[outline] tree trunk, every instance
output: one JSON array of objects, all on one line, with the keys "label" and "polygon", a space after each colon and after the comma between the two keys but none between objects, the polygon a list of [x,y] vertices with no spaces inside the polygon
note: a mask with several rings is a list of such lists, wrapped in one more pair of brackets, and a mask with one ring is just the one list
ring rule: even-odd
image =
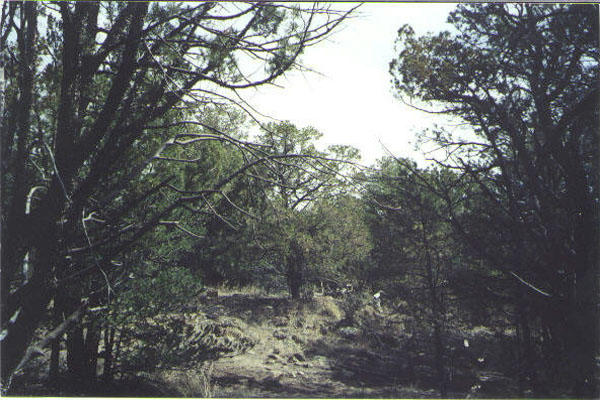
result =
[{"label": "tree trunk", "polygon": [[[27,141],[29,134],[34,82],[36,53],[34,45],[37,33],[37,3],[22,3],[21,8],[24,23],[17,33],[18,37],[19,88],[19,98],[12,132],[4,132],[8,135],[17,134],[16,152],[12,158],[12,164],[8,165],[9,160],[2,160],[2,184],[6,181],[5,174],[9,168],[14,174],[12,201],[3,211],[2,236],[2,256],[0,303],[2,322],[2,329],[7,331],[0,345],[1,359],[0,373],[3,390],[7,390],[16,368],[25,354],[39,322],[43,316],[49,297],[42,278],[38,276],[34,281],[30,281],[31,294],[27,293],[27,298],[14,307],[9,304],[12,300],[10,284],[22,266],[23,255],[27,253],[25,234],[32,228],[24,221],[26,197],[28,189],[26,163],[28,158]],[[15,316],[14,322],[7,321]],[[7,189],[3,187],[3,193]]]},{"label": "tree trunk", "polygon": [[123,339],[123,337],[126,333],[122,330],[119,331],[119,336],[117,341],[113,359],[113,371],[114,369],[114,365],[119,365],[117,364],[119,361],[120,357],[121,347]]},{"label": "tree trunk", "polygon": [[[53,340],[51,346],[51,355],[49,367],[49,379],[52,383],[57,380],[60,374],[60,346],[63,334]],[[53,313],[54,326],[57,327],[61,324],[62,320],[62,308],[60,304],[59,296],[55,296],[54,302]]]},{"label": "tree trunk", "polygon": [[291,297],[295,300],[300,299],[301,295],[304,277],[303,273],[305,261],[301,246],[294,240],[290,246],[290,255],[286,258],[287,276],[287,281]]},{"label": "tree trunk", "polygon": [[[4,388],[8,388],[11,378],[19,364],[25,355],[33,337],[35,331],[40,323],[47,315],[46,309],[56,291],[50,287],[54,271],[64,269],[65,261],[57,247],[60,244],[57,223],[64,201],[64,196],[58,180],[55,175],[43,203],[36,216],[39,222],[31,240],[37,244],[31,247],[33,256],[34,272],[28,283],[21,287],[15,292],[9,294],[3,307],[3,311],[12,314],[18,311],[15,322],[6,325],[7,335],[0,343],[1,359],[2,370],[1,375]],[[80,305],[79,298],[74,304],[70,312],[75,311]]]},{"label": "tree trunk", "polygon": [[51,355],[49,367],[49,378],[50,382],[54,382],[58,379],[60,372],[60,367],[59,363],[60,359],[60,345],[61,339],[60,337],[52,341],[51,348]]},{"label": "tree trunk", "polygon": [[517,307],[517,329],[519,352],[519,385],[521,392],[521,394],[530,387],[535,390],[538,385],[536,383],[537,377],[535,367],[535,350],[533,346],[532,333],[530,327],[529,315],[526,302],[525,294],[523,294],[523,298]]},{"label": "tree trunk", "polygon": [[436,279],[434,273],[434,267],[439,274],[440,265],[435,266],[433,259],[429,241],[427,235],[425,218],[421,216],[422,232],[422,238],[425,254],[425,258],[426,276],[432,312],[435,355],[436,370],[441,399],[447,397],[447,381],[444,360],[444,347],[442,333],[444,327],[442,317],[444,313]]},{"label": "tree trunk", "polygon": [[113,352],[115,333],[115,329],[110,327],[106,327],[104,331],[104,361],[103,374],[102,378],[104,382],[108,383],[112,381],[113,375]]},{"label": "tree trunk", "polygon": [[441,327],[439,322],[434,322],[434,343],[436,355],[435,356],[436,364],[436,368],[439,385],[440,395],[441,398],[447,398],[447,381],[445,369],[444,356],[444,347],[442,337]]},{"label": "tree trunk", "polygon": [[[50,381],[55,381],[60,375],[60,346],[64,336],[63,333],[51,342],[51,356],[49,368],[49,377]],[[56,329],[63,321],[65,317],[64,313],[65,311],[65,300],[64,295],[60,292],[55,292],[53,310],[53,322]]]},{"label": "tree trunk", "polygon": [[84,377],[86,368],[85,351],[85,345],[83,333],[83,328],[80,322],[68,331],[67,336],[67,365],[69,376],[78,380]]},{"label": "tree trunk", "polygon": [[589,268],[589,272],[593,273],[578,275],[575,287],[575,295],[569,305],[567,337],[567,346],[569,361],[569,370],[573,387],[573,394],[577,397],[598,398],[599,390],[596,380],[597,374],[596,357],[598,353],[598,318],[597,305],[598,301],[597,278],[594,268]]},{"label": "tree trunk", "polygon": [[[443,339],[443,327],[442,314],[440,307],[439,295],[435,283],[431,280],[429,283],[430,287],[429,288],[432,305],[433,331],[433,335],[435,352],[435,365],[441,398],[447,398],[447,380],[444,359],[445,353]],[[433,277],[429,269],[428,276],[432,279]]]},{"label": "tree trunk", "polygon": [[19,309],[19,313],[14,323],[10,324],[6,327],[6,335],[0,343],[1,364],[2,387],[7,390],[15,370],[21,361],[31,343],[34,333],[45,314],[46,308],[50,298],[47,288],[36,279],[29,282],[33,289]]},{"label": "tree trunk", "polygon": [[295,300],[300,299],[301,295],[301,275],[298,270],[296,266],[289,268],[287,280],[288,280],[288,285],[291,297]]},{"label": "tree trunk", "polygon": [[91,321],[88,326],[85,338],[85,358],[86,366],[85,370],[86,374],[85,378],[89,381],[93,381],[96,377],[97,366],[98,358],[98,347],[100,340],[100,333],[96,321]]},{"label": "tree trunk", "polygon": [[[598,240],[598,207],[590,197],[581,195],[588,201],[581,199],[577,209],[580,213],[575,231],[575,255],[574,259],[575,271],[574,293],[569,296],[569,314],[566,318],[569,322],[568,337],[567,341],[570,359],[570,371],[573,375],[574,394],[578,397],[599,398],[599,389],[596,383],[597,372],[596,359],[599,348],[599,322],[598,307],[600,300],[598,289],[599,270],[598,261],[600,255]],[[585,193],[588,188],[584,178],[579,178],[577,188],[572,192]]]}]

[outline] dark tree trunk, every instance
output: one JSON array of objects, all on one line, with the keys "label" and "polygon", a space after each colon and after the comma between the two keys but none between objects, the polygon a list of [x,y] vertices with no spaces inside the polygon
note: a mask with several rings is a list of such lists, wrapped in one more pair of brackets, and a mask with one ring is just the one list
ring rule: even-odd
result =
[{"label": "dark tree trunk", "polygon": [[[52,341],[51,348],[51,356],[49,368],[49,377],[50,381],[54,381],[60,376],[60,346],[64,336],[63,334],[62,334]],[[53,315],[53,323],[55,328],[59,326],[63,321],[65,317],[64,313],[65,311],[65,299],[63,294],[57,291],[54,296]]]},{"label": "dark tree trunk", "polygon": [[[126,333],[122,330],[120,330],[114,353],[113,360],[113,371],[115,370],[114,365],[120,366],[118,364],[120,357],[121,347],[123,339],[124,334]],[[114,372],[113,375],[114,377]]]},{"label": "dark tree trunk", "polygon": [[523,298],[517,307],[517,331],[519,351],[519,385],[521,393],[531,388],[535,391],[537,387],[537,376],[535,368],[536,354],[533,341],[532,332],[530,326],[530,315],[528,311],[528,306],[526,303],[525,294],[523,294]]},{"label": "dark tree trunk", "polygon": [[79,379],[84,378],[87,365],[85,355],[85,345],[82,325],[79,323],[70,329],[67,334],[67,366],[69,375],[73,378]]},{"label": "dark tree trunk", "polygon": [[103,374],[102,379],[107,383],[112,381],[113,375],[113,352],[115,333],[115,329],[110,327],[106,327],[104,331],[104,361]]},{"label": "dark tree trunk", "polygon": [[46,287],[40,282],[33,280],[30,283],[32,291],[28,295],[27,301],[22,304],[19,314],[14,323],[7,327],[7,334],[0,343],[1,361],[2,386],[7,389],[10,385],[11,378],[26,352],[29,346],[40,321],[43,319],[50,296]]},{"label": "dark tree trunk", "polygon": [[[36,212],[35,216],[39,222],[32,234],[32,241],[36,243],[36,247],[32,247],[34,272],[28,283],[9,295],[3,307],[3,311],[12,314],[16,311],[20,310],[15,322],[7,326],[7,336],[0,342],[2,369],[2,380],[4,387],[8,387],[15,370],[25,355],[35,332],[40,323],[47,315],[46,309],[56,291],[50,287],[54,270],[60,270],[64,265],[64,258],[60,256],[58,246],[60,241],[58,240],[59,234],[56,222],[59,218],[64,201],[64,195],[57,178],[54,176],[43,204]],[[70,311],[75,311],[80,305],[79,299]]]},{"label": "dark tree trunk", "polygon": [[598,354],[598,317],[597,306],[598,302],[597,273],[594,268],[589,268],[590,273],[578,275],[575,289],[576,293],[569,306],[567,337],[567,348],[569,360],[569,370],[573,387],[573,393],[576,397],[597,398],[600,393],[596,382],[598,369],[596,358]]},{"label": "dark tree trunk", "polygon": [[100,332],[96,322],[93,321],[88,324],[85,340],[85,355],[86,369],[85,367],[86,374],[85,378],[90,381],[92,381],[96,378],[96,374],[98,361],[98,347],[100,340]]},{"label": "dark tree trunk", "polygon": [[441,398],[447,397],[447,384],[446,369],[444,361],[445,352],[443,340],[443,332],[444,328],[443,317],[444,312],[443,308],[443,303],[441,300],[441,294],[436,280],[435,272],[439,272],[440,265],[434,265],[432,254],[432,250],[427,235],[426,226],[427,226],[425,217],[421,215],[421,222],[423,229],[422,234],[422,238],[425,254],[425,260],[426,276],[432,314],[434,346],[435,350],[435,365]]},{"label": "dark tree trunk", "polygon": [[59,363],[60,359],[60,345],[61,339],[60,337],[52,341],[51,348],[51,355],[49,367],[49,378],[50,382],[55,382],[59,376],[60,372],[60,367]]},{"label": "dark tree trunk", "polygon": [[[434,282],[430,281],[430,287],[429,288],[432,305],[433,331],[433,335],[435,352],[435,367],[437,374],[438,384],[439,382],[440,397],[443,398],[447,397],[447,385],[446,368],[444,360],[445,354],[443,339],[443,326],[441,305],[439,299],[439,294]],[[430,269],[428,274],[431,278],[432,276]]]},{"label": "dark tree trunk", "polygon": [[286,262],[287,272],[287,281],[291,297],[295,300],[300,299],[304,282],[304,271],[305,261],[302,249],[298,243],[294,239],[290,246],[290,254],[287,258]]},{"label": "dark tree trunk", "polygon": [[6,329],[6,335],[0,344],[1,360],[1,377],[3,389],[8,389],[14,370],[19,364],[29,345],[39,321],[42,317],[49,297],[41,277],[30,281],[31,294],[26,293],[27,299],[22,305],[14,323],[7,322],[15,315],[17,308],[11,304],[11,283],[21,268],[23,257],[26,252],[26,234],[28,227],[25,221],[25,205],[28,188],[27,184],[26,161],[29,156],[26,143],[29,137],[30,119],[32,105],[35,68],[35,53],[34,45],[37,33],[37,3],[21,3],[21,12],[24,18],[17,39],[18,44],[19,80],[19,103],[11,132],[4,132],[9,135],[17,134],[16,150],[11,160],[2,160],[2,183],[5,182],[6,165],[14,172],[13,196],[7,209],[3,211],[2,236],[2,257],[0,301],[2,324],[2,329]]},{"label": "dark tree trunk", "polygon": [[[60,346],[62,338],[62,334],[60,336],[53,340],[51,346],[51,355],[49,367],[49,380],[52,382],[56,381],[60,374],[60,367],[59,363],[60,359]],[[57,327],[61,324],[62,320],[62,311],[60,306],[58,296],[55,296],[54,302],[53,317],[54,326]]]},{"label": "dark tree trunk", "polygon": [[443,343],[441,330],[439,322],[434,322],[434,339],[436,367],[437,376],[439,384],[440,396],[442,398],[447,398],[447,381],[445,369],[444,356],[444,347]]},{"label": "dark tree trunk", "polygon": [[580,193],[578,206],[576,210],[578,216],[574,219],[578,223],[575,230],[575,255],[574,259],[575,271],[574,293],[570,297],[568,314],[569,327],[567,331],[569,338],[570,371],[573,375],[574,394],[578,397],[587,397],[596,398],[600,395],[597,383],[597,358],[599,347],[599,320],[598,307],[600,300],[598,289],[599,270],[598,261],[600,256],[598,238],[598,208],[594,201],[588,193],[588,186],[585,180],[583,171],[579,171],[579,177],[573,185],[572,193]]},{"label": "dark tree trunk", "polygon": [[287,279],[288,281],[288,285],[291,297],[295,300],[300,299],[301,295],[301,290],[302,282],[301,275],[296,267],[293,267],[288,270],[288,275]]},{"label": "dark tree trunk", "polygon": [[[0,284],[1,288],[0,294],[2,310],[1,314],[3,326],[15,311],[6,309],[8,297],[11,291],[11,283],[22,268],[23,258],[27,251],[27,242],[30,225],[26,220],[25,210],[27,193],[29,189],[27,161],[29,157],[28,150],[28,141],[30,137],[30,122],[32,111],[36,55],[35,44],[37,33],[37,4],[25,2],[21,4],[22,25],[17,35],[19,68],[16,72],[18,79],[18,98],[14,117],[9,115],[11,132],[2,132],[7,136],[16,135],[16,149],[3,148],[3,155],[11,157],[2,160],[1,181],[3,185],[9,172],[13,173],[12,192],[12,197],[7,205],[2,209],[2,249],[1,256],[2,264]],[[3,134],[2,145],[8,145]],[[6,187],[2,186],[2,192],[6,195]],[[3,121],[2,126],[7,122]]]}]

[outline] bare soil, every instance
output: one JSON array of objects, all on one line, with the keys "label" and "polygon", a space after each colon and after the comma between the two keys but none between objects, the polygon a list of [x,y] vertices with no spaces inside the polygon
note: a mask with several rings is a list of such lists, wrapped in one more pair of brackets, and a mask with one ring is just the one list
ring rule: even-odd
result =
[{"label": "bare soil", "polygon": [[[151,368],[123,367],[123,374],[112,384],[83,385],[69,380],[48,383],[44,380],[45,356],[39,359],[14,381],[11,395],[196,397],[243,398],[301,397],[404,398],[427,398],[439,396],[430,354],[423,351],[407,327],[408,317],[397,311],[378,309],[364,302],[348,310],[348,299],[320,296],[295,303],[284,296],[268,296],[260,293],[228,292],[187,305],[185,312],[162,315],[168,329],[180,324],[184,327],[179,334],[187,337],[178,346],[186,351],[180,362],[155,360]],[[449,393],[450,397],[466,397],[476,379],[474,373],[460,373],[457,368],[456,381],[465,380],[459,390]],[[211,326],[215,339],[201,333]],[[207,346],[218,346],[219,352],[206,353]],[[188,349],[197,345],[198,350]],[[193,339],[202,336],[202,341]]]},{"label": "bare soil", "polygon": [[243,354],[219,359],[213,363],[212,380],[214,384],[213,394],[217,397],[411,397],[430,396],[434,393],[395,384],[399,370],[398,362],[387,354],[370,349],[366,342],[361,342],[359,335],[342,337],[338,325],[344,316],[336,300],[329,297],[318,297],[303,303],[294,304],[285,298],[250,297],[246,295],[235,294],[212,300],[214,304],[222,306],[225,314],[243,319],[249,336],[258,339],[255,346]]},{"label": "bare soil", "polygon": [[355,321],[348,321],[347,314],[342,307],[345,300],[324,296],[298,302],[293,302],[287,298],[244,293],[229,293],[216,298],[204,299],[197,308],[196,312],[216,321],[234,321],[254,343],[252,347],[232,355],[223,355],[215,360],[205,362],[196,371],[196,377],[209,375],[209,385],[201,378],[194,387],[181,387],[181,380],[190,381],[190,370],[180,372],[179,378],[158,378],[160,385],[168,392],[186,396],[237,397],[351,397],[355,398],[376,397],[398,397],[407,398],[434,397],[438,394],[434,388],[420,387],[413,382],[408,381],[407,362],[393,343],[383,343],[385,336],[377,337],[374,331],[370,338],[368,326],[381,333],[381,324],[385,324],[401,338],[403,326],[401,316],[392,317],[383,315],[368,304],[355,312]]}]

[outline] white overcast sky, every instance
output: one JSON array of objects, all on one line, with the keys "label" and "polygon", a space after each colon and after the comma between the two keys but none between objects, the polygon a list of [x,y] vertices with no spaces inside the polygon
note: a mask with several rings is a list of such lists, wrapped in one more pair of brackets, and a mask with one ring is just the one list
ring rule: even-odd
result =
[{"label": "white overcast sky", "polygon": [[[321,144],[349,144],[361,149],[363,163],[369,164],[386,154],[381,142],[396,156],[409,157],[421,162],[424,158],[419,153],[414,151],[415,133],[433,124],[432,115],[417,111],[404,105],[392,95],[388,64],[394,56],[394,43],[398,29],[405,23],[411,24],[417,35],[451,29],[446,21],[448,15],[457,5],[453,3],[377,3],[360,6],[357,17],[350,19],[329,39],[307,49],[301,60],[302,64],[323,74],[291,72],[276,82],[281,88],[272,86],[262,87],[254,93],[246,93],[245,99],[260,112],[280,120],[289,120],[299,127],[312,126],[324,134]],[[334,8],[348,8],[356,4],[333,3]]]}]

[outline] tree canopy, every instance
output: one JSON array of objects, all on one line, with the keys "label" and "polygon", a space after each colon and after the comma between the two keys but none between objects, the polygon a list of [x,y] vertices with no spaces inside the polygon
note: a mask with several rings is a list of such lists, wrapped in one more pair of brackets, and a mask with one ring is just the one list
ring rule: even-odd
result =
[{"label": "tree canopy", "polygon": [[[486,259],[490,266],[511,276],[521,287],[521,314],[532,321],[541,316],[543,326],[553,332],[549,346],[567,356],[575,376],[568,377],[581,394],[593,392],[594,356],[597,350],[598,250],[598,67],[598,6],[561,5],[491,4],[486,6],[462,5],[448,17],[458,32],[416,37],[411,27],[403,26],[398,33],[399,56],[389,64],[398,96],[416,101],[430,112],[454,115],[469,123],[475,139],[460,138],[444,127],[431,132],[431,138],[445,150],[447,157],[437,160],[439,164],[459,172],[456,181],[438,191],[445,200],[456,231],[480,258]],[[468,192],[463,200],[453,201],[449,194],[457,184]],[[476,205],[462,213],[460,206],[466,203]],[[566,320],[570,328],[563,329]]]},{"label": "tree canopy", "polygon": [[[117,275],[125,272],[119,259],[141,238],[183,206],[211,208],[210,197],[224,195],[228,184],[271,157],[259,148],[202,117],[205,108],[240,104],[234,97],[239,90],[271,82],[298,64],[297,59],[306,47],[328,35],[348,15],[325,5],[276,5],[260,3],[127,3],[97,2],[57,3],[7,2],[2,5],[2,30],[0,38],[4,54],[5,87],[2,121],[2,328],[2,380],[7,383],[25,354],[34,331],[42,319],[46,307],[57,293],[67,292],[71,298],[64,311],[68,313],[78,308],[81,300],[94,302]],[[244,161],[217,181],[199,182],[193,187],[176,187],[174,175],[162,173],[159,163],[199,163],[184,152],[172,150],[203,141],[213,141],[234,147],[244,154]],[[91,280],[92,292],[71,290],[73,281]],[[20,271],[25,258],[30,268],[25,280]]]},{"label": "tree canopy", "polygon": [[[333,4],[242,2],[97,2],[2,2],[0,18],[1,73],[0,166],[1,209],[0,334],[2,394],[38,365],[48,366],[48,382],[70,381],[85,388],[96,382],[108,386],[129,373],[138,378],[151,369],[182,367],[187,373],[235,347],[243,353],[257,343],[243,331],[252,330],[268,337],[265,358],[253,352],[252,362],[281,363],[292,372],[297,360],[319,377],[330,368],[332,379],[356,386],[359,373],[391,387],[390,394],[406,396],[403,385],[422,386],[431,394],[597,397],[599,342],[599,214],[599,9],[597,5],[539,4],[459,4],[448,18],[453,30],[419,35],[407,24],[398,29],[395,54],[388,66],[396,98],[425,113],[446,115],[453,122],[418,133],[435,147],[425,164],[388,154],[369,167],[359,164],[360,150],[346,145],[321,146],[325,131],[259,115],[244,99],[245,90],[275,83],[290,70],[308,70],[300,61],[307,48],[329,37],[359,5],[338,11]],[[293,353],[273,348],[271,335]],[[273,386],[270,379],[244,381]]]}]

